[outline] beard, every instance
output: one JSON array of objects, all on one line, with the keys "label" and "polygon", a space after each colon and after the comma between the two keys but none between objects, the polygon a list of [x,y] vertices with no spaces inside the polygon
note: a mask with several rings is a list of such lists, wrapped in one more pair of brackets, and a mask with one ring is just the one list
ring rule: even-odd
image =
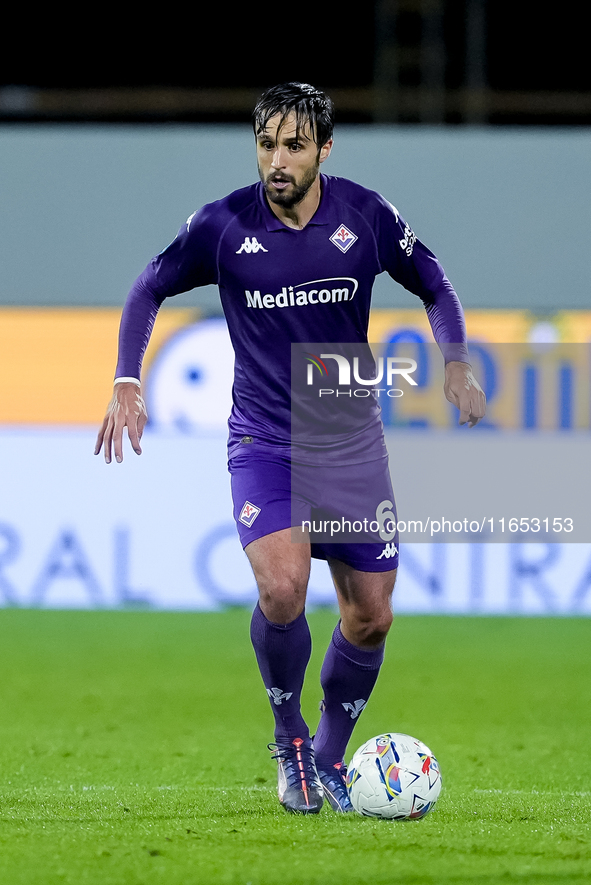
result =
[{"label": "beard", "polygon": [[[265,178],[259,165],[258,169],[260,178],[263,183],[266,195],[269,201],[284,208],[289,209],[298,204],[305,197],[316,178],[318,174],[320,165],[318,161],[306,171],[298,184],[294,177],[283,173],[274,172]],[[286,181],[290,183],[291,187],[285,191],[279,191],[272,187],[271,183],[274,179],[281,181]]]}]

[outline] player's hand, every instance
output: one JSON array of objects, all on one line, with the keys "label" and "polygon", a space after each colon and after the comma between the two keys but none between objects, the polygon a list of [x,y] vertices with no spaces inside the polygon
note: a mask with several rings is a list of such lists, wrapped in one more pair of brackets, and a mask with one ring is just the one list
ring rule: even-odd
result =
[{"label": "player's hand", "polygon": [[114,384],[114,392],[96,442],[94,453],[96,456],[104,445],[104,455],[106,463],[110,463],[113,449],[116,461],[120,463],[123,459],[123,428],[127,427],[129,439],[133,449],[139,456],[142,452],[140,442],[147,419],[146,407],[139,386],[131,382],[122,382]]},{"label": "player's hand", "polygon": [[468,423],[469,428],[473,426],[485,415],[486,407],[486,398],[482,389],[472,373],[471,366],[467,363],[456,361],[448,362],[445,368],[445,379],[444,390],[447,400],[457,406],[460,412],[459,423],[461,425]]}]

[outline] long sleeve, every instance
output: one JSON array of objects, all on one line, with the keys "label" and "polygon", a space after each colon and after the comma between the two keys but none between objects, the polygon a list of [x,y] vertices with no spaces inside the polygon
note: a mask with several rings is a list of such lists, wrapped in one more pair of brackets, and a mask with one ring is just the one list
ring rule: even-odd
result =
[{"label": "long sleeve", "polygon": [[130,291],[123,310],[119,332],[119,341],[118,360],[115,377],[127,377],[140,379],[143,358],[150,338],[158,311],[164,299],[156,293],[150,279],[151,274],[149,268],[135,281]]},{"label": "long sleeve", "polygon": [[464,316],[460,300],[437,258],[416,236],[410,227],[391,204],[380,197],[381,202],[377,230],[378,253],[382,269],[388,271],[391,277],[422,300],[434,337],[442,352],[446,363],[455,360],[469,362]]},{"label": "long sleeve", "polygon": [[448,278],[444,275],[439,286],[426,295],[422,293],[419,296],[423,302],[434,337],[439,346],[444,358],[445,363],[456,361],[469,362],[465,323],[462,306],[456,293]]},{"label": "long sleeve", "polygon": [[216,231],[212,233],[209,219],[212,213],[209,205],[192,214],[179,231],[172,243],[151,261],[132,286],[124,307],[120,326],[118,362],[115,377],[127,377],[140,379],[141,366],[159,308],[165,299],[199,286],[217,282],[217,268],[215,260],[217,241]]}]

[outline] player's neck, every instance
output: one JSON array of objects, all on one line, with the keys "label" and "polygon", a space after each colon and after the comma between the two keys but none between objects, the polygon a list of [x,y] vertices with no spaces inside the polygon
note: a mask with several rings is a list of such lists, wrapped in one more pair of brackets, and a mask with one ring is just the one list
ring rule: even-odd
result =
[{"label": "player's neck", "polygon": [[301,201],[289,209],[268,201],[268,204],[273,212],[283,224],[292,228],[301,230],[307,225],[317,211],[321,197],[321,189],[320,176],[318,175],[306,194]]}]

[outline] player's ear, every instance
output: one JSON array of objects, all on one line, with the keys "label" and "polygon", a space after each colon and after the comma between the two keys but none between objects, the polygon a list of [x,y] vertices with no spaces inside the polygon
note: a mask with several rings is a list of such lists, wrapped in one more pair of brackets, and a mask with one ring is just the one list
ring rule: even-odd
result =
[{"label": "player's ear", "polygon": [[325,145],[323,145],[319,152],[319,162],[322,163],[330,154],[332,149],[333,143],[332,137]]}]

